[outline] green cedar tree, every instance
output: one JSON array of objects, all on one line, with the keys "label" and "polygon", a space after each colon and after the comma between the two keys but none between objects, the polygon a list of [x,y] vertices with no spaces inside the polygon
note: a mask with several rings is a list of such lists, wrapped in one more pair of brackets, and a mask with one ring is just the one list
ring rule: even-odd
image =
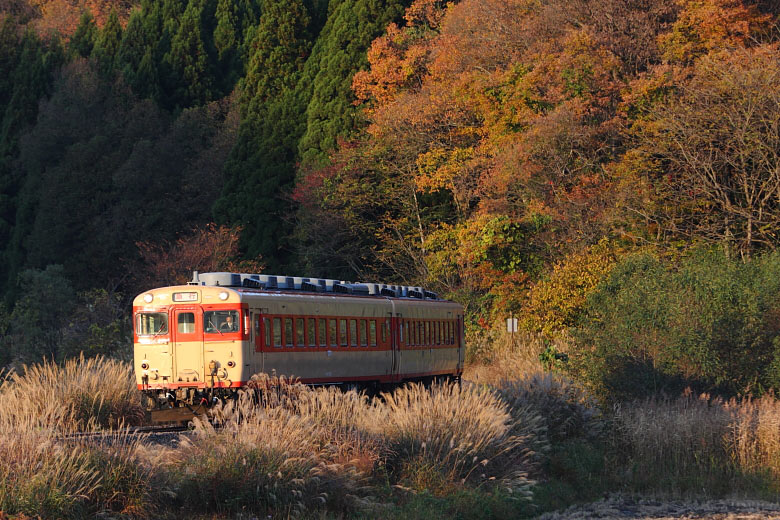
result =
[{"label": "green cedar tree", "polygon": [[336,146],[337,137],[348,134],[355,129],[357,112],[351,87],[353,74],[368,66],[366,51],[373,40],[380,35],[388,24],[402,16],[405,8],[410,2],[406,0],[338,0],[315,45],[306,69],[311,81],[312,96],[306,111],[307,123],[306,131],[299,144],[299,151],[304,166],[322,164],[327,158],[327,153]]},{"label": "green cedar tree", "polygon": [[85,10],[80,19],[78,27],[68,43],[68,48],[72,56],[90,57],[94,47],[98,33],[98,29],[91,11]]},{"label": "green cedar tree", "polygon": [[122,27],[115,9],[112,9],[106,24],[101,31],[95,43],[92,53],[93,58],[95,58],[99,65],[101,73],[109,78],[114,71],[116,58],[119,50],[122,39]]}]

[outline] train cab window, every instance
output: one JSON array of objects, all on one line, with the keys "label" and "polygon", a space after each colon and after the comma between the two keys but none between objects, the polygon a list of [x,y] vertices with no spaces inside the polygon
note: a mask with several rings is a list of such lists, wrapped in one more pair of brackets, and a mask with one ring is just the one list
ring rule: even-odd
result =
[{"label": "train cab window", "polygon": [[235,332],[239,332],[239,311],[225,310],[223,311],[208,311],[204,313],[204,331],[208,334],[221,334]]},{"label": "train cab window", "polygon": [[310,318],[307,320],[308,324],[307,329],[307,333],[308,345],[312,347],[318,346],[317,345],[316,325],[316,321],[314,318]]},{"label": "train cab window", "polygon": [[354,320],[349,320],[350,330],[350,342],[351,346],[357,346],[358,344],[357,329],[357,321],[353,319]]},{"label": "train cab window", "polygon": [[347,320],[341,319],[339,322],[340,344],[342,346],[348,346],[347,329]]},{"label": "train cab window", "polygon": [[318,327],[317,331],[318,335],[317,338],[317,342],[319,346],[327,346],[327,335],[326,320],[321,318],[318,321]]},{"label": "train cab window", "polygon": [[273,318],[273,335],[274,341],[273,345],[276,347],[282,347],[282,337],[281,318]]},{"label": "train cab window", "polygon": [[329,344],[331,346],[338,346],[337,334],[338,335],[337,329],[337,319],[330,319],[328,324]]},{"label": "train cab window", "polygon": [[156,312],[153,313],[145,312],[136,314],[136,334],[139,336],[150,336],[164,334],[168,334],[168,316],[166,313]]},{"label": "train cab window", "polygon": [[177,332],[179,333],[190,334],[195,332],[195,317],[194,313],[186,312],[188,313],[179,313],[177,320]]},{"label": "train cab window", "polygon": [[303,318],[298,318],[295,320],[296,334],[296,346],[306,346],[305,335],[305,324]]},{"label": "train cab window", "polygon": [[369,336],[370,346],[372,346],[373,347],[377,345],[377,340],[376,342],[377,337],[376,332],[376,321],[374,320],[370,320],[369,323]]},{"label": "train cab window", "polygon": [[284,329],[284,338],[286,346],[293,346],[293,322],[292,318],[285,318]]}]

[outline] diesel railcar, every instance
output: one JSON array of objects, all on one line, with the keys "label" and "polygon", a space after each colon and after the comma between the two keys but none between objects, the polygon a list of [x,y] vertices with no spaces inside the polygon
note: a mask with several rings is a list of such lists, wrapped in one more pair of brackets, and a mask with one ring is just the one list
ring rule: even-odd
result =
[{"label": "diesel railcar", "polygon": [[378,387],[410,381],[428,381],[437,378],[459,378],[463,370],[464,354],[463,308],[457,303],[440,299],[433,293],[417,287],[240,273],[195,273],[190,284],[149,290],[137,296],[133,303],[134,343],[134,365],[138,387],[146,397],[149,409],[199,406],[229,397],[247,384],[253,374],[264,372],[295,377],[308,384],[341,384],[353,386]]}]

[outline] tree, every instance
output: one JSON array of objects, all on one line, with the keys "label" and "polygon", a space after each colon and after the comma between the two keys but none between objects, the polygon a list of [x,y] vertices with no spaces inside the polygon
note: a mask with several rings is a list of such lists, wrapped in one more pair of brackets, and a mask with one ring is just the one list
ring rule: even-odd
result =
[{"label": "tree", "polygon": [[105,25],[101,31],[95,43],[92,54],[100,66],[101,73],[110,78],[114,72],[115,62],[122,40],[122,29],[117,12],[112,11]]},{"label": "tree", "polygon": [[212,87],[213,81],[209,69],[209,62],[202,34],[202,19],[206,5],[206,0],[190,0],[179,22],[178,29],[172,39],[170,51],[166,54],[165,59],[170,66],[173,76],[176,80],[177,87],[173,95],[174,106],[184,107],[202,104],[212,99]]},{"label": "tree", "polygon": [[71,54],[86,58],[90,56],[94,47],[98,34],[98,29],[94,19],[90,11],[84,11],[80,19],[79,24],[68,42],[68,48]]},{"label": "tree", "polygon": [[680,94],[653,112],[653,124],[643,136],[643,149],[651,163],[656,162],[660,168],[656,182],[661,197],[669,202],[662,216],[669,230],[686,235],[732,243],[747,257],[757,247],[776,247],[780,239],[776,231],[780,222],[780,98],[780,54],[775,46],[763,46],[750,50],[723,51],[701,58],[694,66],[690,80],[680,86]]},{"label": "tree", "polygon": [[[388,2],[373,0],[342,0],[330,15],[314,46],[304,72],[304,81],[310,82],[312,95],[306,110],[307,126],[298,146],[303,164],[324,162],[327,158],[327,152],[336,147],[336,138],[354,132],[357,127],[355,101],[351,88],[353,74],[369,65],[364,55],[371,41],[391,22],[399,18],[406,2],[399,0]],[[315,74],[310,80],[308,76],[312,70]]]},{"label": "tree", "polygon": [[202,272],[227,271],[260,272],[264,269],[260,258],[249,261],[239,261],[239,250],[238,246],[241,229],[220,226],[210,223],[204,226],[193,229],[189,234],[174,241],[152,242],[140,242],[136,243],[144,268],[137,271],[144,274],[136,284],[140,287],[153,287],[182,284],[191,279],[193,269]]},{"label": "tree", "polygon": [[309,29],[310,19],[301,1],[290,2],[276,0],[264,3],[260,25],[252,34],[249,46],[250,56],[246,76],[240,84],[240,96],[242,107],[242,120],[237,141],[225,168],[225,182],[221,196],[213,208],[218,222],[242,226],[245,231],[242,235],[242,249],[251,257],[261,255],[272,270],[285,264],[289,256],[288,236],[291,228],[290,221],[291,208],[285,194],[291,190],[295,175],[296,146],[302,130],[306,99],[301,98],[295,88],[301,76],[302,67],[311,48]]}]

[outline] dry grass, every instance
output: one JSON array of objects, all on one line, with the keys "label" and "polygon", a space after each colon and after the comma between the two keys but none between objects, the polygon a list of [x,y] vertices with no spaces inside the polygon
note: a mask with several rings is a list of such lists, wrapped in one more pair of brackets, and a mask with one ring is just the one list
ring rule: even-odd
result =
[{"label": "dry grass", "polygon": [[[429,479],[443,478],[442,484],[466,482],[481,484],[492,482],[500,483],[505,490],[518,497],[529,497],[532,482],[527,478],[535,463],[532,447],[543,428],[539,416],[530,413],[514,420],[506,405],[492,391],[472,385],[465,387],[452,384],[440,384],[428,389],[420,385],[408,385],[384,397],[384,402],[375,406],[376,417],[370,426],[376,434],[381,436],[393,455],[388,463],[401,479],[414,484],[437,484]],[[525,436],[514,435],[517,421],[524,421]]]},{"label": "dry grass", "polygon": [[67,360],[62,366],[51,362],[22,367],[22,373],[11,373],[0,385],[0,400],[5,404],[0,409],[0,427],[12,427],[23,424],[31,428],[48,428],[63,431],[83,431],[90,428],[104,427],[116,427],[122,424],[138,424],[143,418],[143,410],[132,369],[127,363],[102,357],[87,359],[83,357]]},{"label": "dry grass", "polygon": [[645,488],[694,494],[721,495],[726,493],[758,490],[776,494],[780,491],[780,402],[771,396],[754,399],[724,401],[704,395],[697,397],[689,393],[677,399],[655,399],[619,408],[615,416],[620,435],[631,458],[632,464],[628,475],[633,486],[641,490]]},{"label": "dry grass", "polygon": [[511,380],[523,377],[527,375],[544,372],[545,368],[539,357],[549,345],[557,352],[564,353],[569,351],[569,340],[563,337],[556,339],[551,343],[538,335],[519,333],[512,335],[502,331],[491,335],[486,341],[488,345],[474,347],[481,353],[467,364],[463,375],[464,379],[479,384],[496,385],[503,380]]},{"label": "dry grass", "polygon": [[749,473],[759,473],[766,472],[770,474],[776,485],[780,488],[780,401],[771,395],[766,395],[758,399],[732,400],[725,404],[725,408],[730,413],[731,418],[725,440],[727,452],[740,470]]},{"label": "dry grass", "polygon": [[[227,404],[217,411],[222,428],[216,431],[209,423],[197,421],[194,437],[183,439],[180,448],[171,454],[167,468],[175,477],[178,496],[192,511],[236,512],[245,509],[273,516],[296,516],[306,511],[321,509],[348,511],[369,501],[365,486],[368,475],[355,464],[344,460],[344,453],[350,450],[341,445],[345,439],[331,438],[329,430],[319,425],[306,416],[295,413],[287,406],[257,404],[251,393],[244,393],[237,402]],[[313,392],[302,387],[303,394]]]},{"label": "dry grass", "polygon": [[518,379],[500,381],[496,386],[497,393],[508,404],[511,414],[522,414],[526,408],[532,409],[545,419],[547,437],[553,442],[559,442],[572,437],[583,437],[594,439],[603,434],[604,424],[600,408],[594,399],[590,397],[584,388],[564,375],[552,372],[539,372],[526,375]]},{"label": "dry grass", "polygon": [[144,440],[119,431],[97,443],[84,439],[71,440],[54,436],[50,431],[17,428],[0,430],[0,510],[10,514],[25,514],[49,518],[83,518],[105,512],[112,512],[129,515],[135,518],[148,518],[155,510],[151,490],[152,470],[137,453]]}]

